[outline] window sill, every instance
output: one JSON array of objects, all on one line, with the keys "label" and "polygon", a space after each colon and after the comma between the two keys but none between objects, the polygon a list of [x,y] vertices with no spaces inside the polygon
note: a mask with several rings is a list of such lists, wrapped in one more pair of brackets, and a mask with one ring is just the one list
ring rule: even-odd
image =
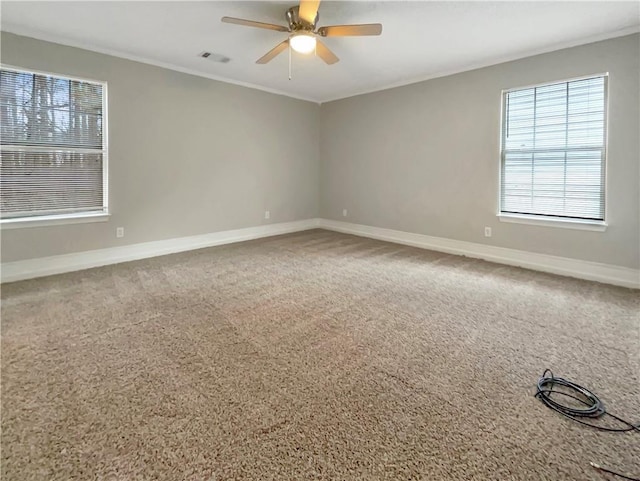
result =
[{"label": "window sill", "polygon": [[4,219],[0,220],[0,227],[2,230],[22,228],[62,225],[71,224],[88,223],[105,222],[109,220],[110,214],[102,212],[97,213],[87,213],[75,214],[55,215],[32,217],[13,219]]},{"label": "window sill", "polygon": [[596,221],[560,219],[552,217],[509,214],[497,214],[500,222],[514,223],[552,227],[557,227],[571,229],[594,231],[604,232],[607,227],[607,223],[602,221]]}]

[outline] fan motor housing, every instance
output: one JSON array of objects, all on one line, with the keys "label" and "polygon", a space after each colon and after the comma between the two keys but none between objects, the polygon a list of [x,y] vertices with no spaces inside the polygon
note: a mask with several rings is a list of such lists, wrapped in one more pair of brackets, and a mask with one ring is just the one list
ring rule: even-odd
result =
[{"label": "fan motor housing", "polygon": [[317,23],[319,19],[319,14],[317,13],[312,25],[299,17],[299,6],[295,6],[288,9],[286,13],[286,18],[292,32],[303,30],[310,31],[314,31],[316,27]]}]

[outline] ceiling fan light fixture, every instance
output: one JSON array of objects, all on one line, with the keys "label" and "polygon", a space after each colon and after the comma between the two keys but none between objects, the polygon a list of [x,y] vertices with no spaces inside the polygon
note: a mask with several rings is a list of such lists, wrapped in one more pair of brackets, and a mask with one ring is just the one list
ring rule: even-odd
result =
[{"label": "ceiling fan light fixture", "polygon": [[307,33],[299,33],[291,36],[289,41],[291,48],[297,52],[304,54],[310,53],[314,51],[316,47],[316,39],[314,35]]},{"label": "ceiling fan light fixture", "polygon": [[319,17],[318,8],[322,0],[299,0],[299,4],[286,10],[287,26],[255,21],[232,17],[222,17],[221,22],[288,33],[288,38],[282,41],[257,60],[256,64],[266,64],[285,51],[289,51],[289,61],[291,65],[291,49],[305,55],[313,52],[328,65],[334,64],[340,60],[320,39],[326,37],[374,36],[382,34],[382,24],[356,24],[323,26],[315,30]]}]

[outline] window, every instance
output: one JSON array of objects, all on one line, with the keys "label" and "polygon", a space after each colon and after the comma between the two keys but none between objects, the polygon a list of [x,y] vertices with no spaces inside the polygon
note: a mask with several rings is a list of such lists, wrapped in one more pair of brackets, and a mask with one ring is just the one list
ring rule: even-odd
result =
[{"label": "window", "polygon": [[107,213],[105,106],[106,84],[2,67],[0,73],[0,216],[3,222],[82,217]]},{"label": "window", "polygon": [[500,210],[503,215],[522,215],[548,219],[597,223],[603,223],[605,211],[605,156],[607,75],[505,91],[503,99],[503,126],[502,137]]}]

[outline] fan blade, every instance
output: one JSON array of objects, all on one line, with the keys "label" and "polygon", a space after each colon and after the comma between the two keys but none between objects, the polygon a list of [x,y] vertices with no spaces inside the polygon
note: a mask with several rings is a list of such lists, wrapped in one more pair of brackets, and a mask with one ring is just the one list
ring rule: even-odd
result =
[{"label": "fan blade", "polygon": [[318,11],[320,0],[301,0],[300,3],[298,16],[301,19],[312,25],[314,24]]},{"label": "fan blade", "polygon": [[339,61],[339,59],[332,51],[328,49],[328,47],[318,39],[316,41],[316,55],[318,56],[329,65],[333,64]]},{"label": "fan blade", "polygon": [[245,26],[267,29],[283,32],[288,32],[289,30],[287,27],[279,25],[254,21],[231,17],[225,17],[227,16],[221,18],[221,22],[235,24]]},{"label": "fan blade", "polygon": [[289,40],[287,39],[277,45],[266,54],[255,62],[258,64],[266,64],[278,55],[283,51],[286,50],[289,45]]},{"label": "fan blade", "polygon": [[317,32],[320,35],[324,37],[343,36],[371,36],[380,35],[382,31],[382,24],[361,24],[359,25],[341,25],[320,27]]}]

